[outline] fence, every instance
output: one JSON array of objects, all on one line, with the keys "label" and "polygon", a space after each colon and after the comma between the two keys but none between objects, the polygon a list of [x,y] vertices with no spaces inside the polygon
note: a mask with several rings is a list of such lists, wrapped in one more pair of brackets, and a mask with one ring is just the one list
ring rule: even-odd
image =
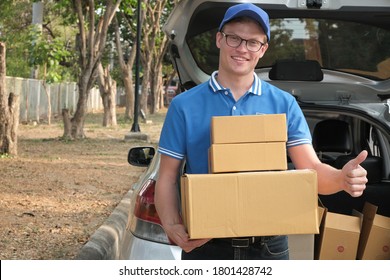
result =
[{"label": "fence", "polygon": [[[69,83],[47,84],[45,89],[42,80],[18,78],[16,77],[6,77],[6,81],[7,91],[19,96],[20,100],[20,122],[39,121],[43,119],[47,119],[48,103],[47,95],[49,94],[52,113],[52,117],[62,114],[62,109],[67,108],[71,113],[74,112],[77,106],[78,96],[78,88],[76,83]],[[93,88],[88,98],[87,111],[92,112],[99,110],[103,108],[102,102],[98,88]]]}]

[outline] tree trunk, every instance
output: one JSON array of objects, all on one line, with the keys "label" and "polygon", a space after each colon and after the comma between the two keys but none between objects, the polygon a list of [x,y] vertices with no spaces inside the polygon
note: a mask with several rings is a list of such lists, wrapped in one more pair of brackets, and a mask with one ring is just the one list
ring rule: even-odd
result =
[{"label": "tree trunk", "polygon": [[134,88],[132,75],[132,71],[128,72],[122,72],[123,79],[126,95],[126,100],[125,119],[129,120],[133,119],[134,113],[134,102],[135,98],[134,93]]},{"label": "tree trunk", "polygon": [[12,92],[8,94],[6,88],[6,83],[5,79],[6,75],[6,48],[4,43],[0,43],[0,154],[17,155],[17,133],[19,122],[19,97]]},{"label": "tree trunk", "polygon": [[140,107],[139,105],[140,110],[143,110],[146,114],[148,111],[148,101],[150,101],[149,97],[150,91],[150,73],[151,61],[146,61],[146,63],[143,63],[144,71],[143,70],[142,84],[142,88],[139,103]]},{"label": "tree trunk", "polygon": [[152,73],[151,78],[151,91],[153,103],[151,104],[150,111],[151,114],[157,113],[164,105],[163,104],[163,92],[162,71],[162,64],[154,64]]},{"label": "tree trunk", "polygon": [[109,66],[104,69],[100,62],[98,69],[99,84],[100,94],[102,98],[103,108],[104,106],[103,126],[106,127],[117,126],[116,111],[116,82],[111,78]]},{"label": "tree trunk", "polygon": [[116,83],[117,82],[113,81],[110,90],[104,94],[103,99],[104,109],[103,126],[106,127],[113,127],[117,126],[116,109],[116,103],[115,99],[116,95]]},{"label": "tree trunk", "polygon": [[71,119],[71,138],[74,139],[81,139],[86,138],[86,136],[84,132],[84,127],[85,119],[87,111],[87,104],[89,96],[89,88],[88,88],[86,79],[81,78],[81,80],[78,85],[79,85],[79,95],[77,104],[77,108],[75,112],[73,117]]},{"label": "tree trunk", "polygon": [[72,138],[71,133],[71,122],[70,118],[69,109],[62,109],[62,114],[64,126],[64,131],[63,138],[66,139],[70,139]]}]

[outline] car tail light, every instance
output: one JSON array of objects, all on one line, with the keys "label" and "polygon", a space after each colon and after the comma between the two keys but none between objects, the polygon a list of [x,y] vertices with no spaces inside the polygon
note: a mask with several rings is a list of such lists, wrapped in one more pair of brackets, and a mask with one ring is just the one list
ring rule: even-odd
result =
[{"label": "car tail light", "polygon": [[156,242],[168,244],[172,244],[169,240],[163,228],[159,217],[156,210],[154,202],[154,196],[156,180],[147,180],[141,188],[136,198],[134,210],[134,216],[132,220],[130,229],[134,235],[140,238]]},{"label": "car tail light", "polygon": [[147,180],[141,188],[137,197],[135,206],[134,211],[134,215],[138,218],[147,221],[153,222],[161,225],[161,222],[158,216],[155,206],[154,202],[155,182],[154,180]]}]

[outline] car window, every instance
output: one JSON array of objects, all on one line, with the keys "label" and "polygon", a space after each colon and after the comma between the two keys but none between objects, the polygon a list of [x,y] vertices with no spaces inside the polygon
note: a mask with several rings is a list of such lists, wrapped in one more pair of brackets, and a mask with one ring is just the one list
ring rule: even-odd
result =
[{"label": "car window", "polygon": [[[338,20],[303,18],[287,18],[283,19],[271,19],[271,39],[267,53],[259,62],[257,68],[270,67],[277,59],[317,60],[323,68],[345,72],[368,77],[375,80],[384,80],[390,78],[390,30],[383,29],[375,26]],[[187,42],[197,64],[205,73],[210,74],[217,69],[219,51],[215,45],[215,36],[217,28],[187,37]]]}]

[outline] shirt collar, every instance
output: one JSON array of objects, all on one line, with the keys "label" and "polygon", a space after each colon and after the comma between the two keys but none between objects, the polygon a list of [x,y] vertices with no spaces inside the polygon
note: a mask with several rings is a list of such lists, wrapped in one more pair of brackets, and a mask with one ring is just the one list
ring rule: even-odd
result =
[{"label": "shirt collar", "polygon": [[[227,89],[223,87],[223,86],[219,84],[216,78],[218,75],[218,71],[214,71],[211,76],[209,82],[210,87],[211,87],[214,92],[223,91]],[[257,73],[253,73],[254,77],[254,81],[251,87],[248,91],[248,92],[254,94],[254,95],[258,95],[260,96],[262,94],[261,89],[261,82],[260,78],[255,74]]]}]

